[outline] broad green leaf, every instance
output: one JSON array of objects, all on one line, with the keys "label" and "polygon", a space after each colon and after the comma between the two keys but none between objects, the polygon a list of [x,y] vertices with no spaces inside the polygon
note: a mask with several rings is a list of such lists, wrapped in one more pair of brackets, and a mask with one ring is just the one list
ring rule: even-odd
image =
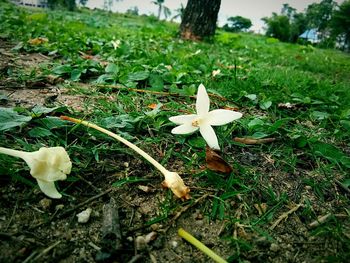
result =
[{"label": "broad green leaf", "polygon": [[350,158],[347,156],[340,150],[336,147],[332,145],[321,142],[316,142],[310,145],[315,155],[317,155],[327,159],[332,162],[335,163],[343,164],[345,167],[350,168]]},{"label": "broad green leaf", "polygon": [[245,97],[253,101],[257,99],[257,95],[255,94],[248,94],[246,95],[245,96]]},{"label": "broad green leaf", "polygon": [[148,71],[139,71],[137,72],[136,72],[128,74],[128,81],[137,81],[144,80],[148,78],[150,74]]},{"label": "broad green leaf", "polygon": [[3,130],[7,130],[16,127],[21,126],[29,122],[32,118],[33,117],[21,115],[16,112],[12,109],[8,108],[0,108],[0,131]]},{"label": "broad green leaf", "polygon": [[31,110],[34,115],[38,117],[39,116],[43,114],[51,113],[52,112],[56,110],[61,107],[48,108],[43,106],[37,105]]},{"label": "broad green leaf", "polygon": [[313,113],[312,111],[312,116],[318,120],[322,120],[327,118],[331,115],[325,112],[315,111]]},{"label": "broad green leaf", "polygon": [[119,71],[119,69],[117,65],[113,63],[110,63],[106,66],[105,71],[106,73],[117,74]]},{"label": "broad green leaf", "polygon": [[248,123],[248,127],[251,128],[258,126],[261,126],[265,124],[265,122],[263,120],[256,118],[252,120]]},{"label": "broad green leaf", "polygon": [[40,127],[35,127],[29,131],[29,134],[30,136],[35,138],[40,137],[45,137],[53,135],[50,130]]},{"label": "broad green leaf", "polygon": [[71,71],[71,75],[70,79],[73,81],[77,81],[79,80],[82,73],[83,72],[79,69],[74,69]]},{"label": "broad green leaf", "polygon": [[157,91],[162,91],[164,87],[164,83],[162,77],[160,75],[156,74],[151,74],[149,80],[150,85],[152,90]]},{"label": "broad green leaf", "polygon": [[271,107],[272,103],[271,101],[263,101],[259,103],[260,108],[264,110],[266,110]]}]

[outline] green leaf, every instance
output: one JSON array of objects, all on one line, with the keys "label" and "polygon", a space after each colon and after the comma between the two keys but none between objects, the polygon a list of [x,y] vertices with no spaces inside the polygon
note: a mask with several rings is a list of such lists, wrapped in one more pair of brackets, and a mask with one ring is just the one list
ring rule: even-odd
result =
[{"label": "green leaf", "polygon": [[260,108],[264,110],[266,110],[271,107],[272,103],[271,101],[263,101],[259,103]]},{"label": "green leaf", "polygon": [[47,118],[42,118],[37,120],[37,123],[40,123],[40,125],[45,127],[46,128],[51,130],[52,129],[63,127],[65,127],[67,124],[67,122],[56,117],[45,117]]},{"label": "green leaf", "polygon": [[106,73],[117,74],[119,71],[119,69],[117,65],[113,63],[110,63],[106,66],[105,71]]},{"label": "green leaf", "polygon": [[152,90],[157,91],[162,91],[164,87],[164,83],[162,77],[159,75],[155,74],[151,74],[150,77],[149,82]]},{"label": "green leaf", "polygon": [[29,134],[30,136],[35,138],[40,137],[44,137],[51,136],[53,135],[50,130],[40,127],[36,127],[32,129],[29,132]]},{"label": "green leaf", "polygon": [[20,115],[12,109],[8,108],[0,108],[0,131],[5,130],[24,125],[32,119],[32,118],[33,117]]},{"label": "green leaf", "polygon": [[251,128],[253,128],[257,126],[261,126],[265,124],[263,120],[256,118],[252,120],[248,123],[248,127]]},{"label": "green leaf", "polygon": [[70,79],[73,81],[77,81],[79,80],[82,73],[83,72],[79,69],[74,69],[71,71],[71,75]]},{"label": "green leaf", "polygon": [[249,94],[245,95],[245,97],[253,101],[255,101],[257,99],[257,95],[255,94]]},{"label": "green leaf", "polygon": [[313,113],[312,111],[312,116],[318,120],[322,120],[327,118],[331,115],[325,112],[315,111]]},{"label": "green leaf", "polygon": [[31,110],[34,116],[39,117],[40,115],[50,113],[56,110],[61,107],[48,108],[43,106],[37,105]]},{"label": "green leaf", "polygon": [[190,145],[195,148],[204,149],[206,146],[206,141],[200,136],[195,136],[197,137],[193,137],[188,140],[189,145]]},{"label": "green leaf", "polygon": [[151,74],[147,71],[139,71],[137,72],[136,72],[128,74],[128,81],[138,81],[147,79],[150,75]]},{"label": "green leaf", "polygon": [[347,156],[340,150],[336,147],[332,145],[321,142],[316,142],[310,145],[315,155],[317,155],[326,159],[333,163],[336,163],[343,164],[345,167],[350,168],[350,158]]},{"label": "green leaf", "polygon": [[70,73],[72,70],[71,66],[69,65],[61,65],[56,67],[51,71],[56,75],[60,75],[58,76]]}]

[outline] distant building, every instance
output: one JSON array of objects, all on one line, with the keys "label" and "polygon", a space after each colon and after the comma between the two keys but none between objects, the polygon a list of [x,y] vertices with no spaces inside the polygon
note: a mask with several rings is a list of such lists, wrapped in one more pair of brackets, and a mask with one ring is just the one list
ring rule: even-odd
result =
[{"label": "distant building", "polygon": [[302,38],[312,43],[319,43],[321,41],[319,33],[318,34],[317,29],[309,29],[304,32],[304,33],[299,36],[299,38]]},{"label": "distant building", "polygon": [[21,5],[31,7],[35,7],[46,8],[47,6],[47,0],[12,0],[12,2],[18,5]]}]

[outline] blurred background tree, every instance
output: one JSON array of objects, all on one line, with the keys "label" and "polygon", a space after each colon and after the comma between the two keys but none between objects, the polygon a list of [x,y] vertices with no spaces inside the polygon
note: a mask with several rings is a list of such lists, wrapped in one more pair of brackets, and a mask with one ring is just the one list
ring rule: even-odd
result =
[{"label": "blurred background tree", "polygon": [[331,31],[333,36],[339,40],[342,46],[342,49],[346,49],[346,50],[350,51],[350,0],[347,0],[342,3],[339,7],[339,8],[334,11],[333,16],[330,22]]},{"label": "blurred background tree", "polygon": [[247,31],[252,25],[252,23],[250,19],[240,16],[236,16],[234,17],[230,17],[227,19],[228,23],[226,23],[223,27],[224,30],[230,32],[238,32]]}]

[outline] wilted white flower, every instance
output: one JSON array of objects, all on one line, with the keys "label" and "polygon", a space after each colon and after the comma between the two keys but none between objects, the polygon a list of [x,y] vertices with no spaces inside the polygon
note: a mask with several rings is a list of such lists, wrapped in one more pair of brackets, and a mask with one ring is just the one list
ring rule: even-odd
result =
[{"label": "wilted white flower", "polygon": [[67,153],[63,147],[52,147],[48,148],[44,147],[40,148],[38,151],[32,152],[25,152],[6,148],[0,147],[0,153],[6,154],[12,156],[22,158],[28,165],[30,169],[30,173],[37,181],[41,191],[49,197],[54,198],[61,198],[62,196],[57,190],[55,186],[54,182],[58,180],[64,180],[67,178],[67,174],[71,173],[72,164],[69,157]]},{"label": "wilted white flower", "polygon": [[209,112],[210,104],[209,97],[203,84],[200,84],[197,93],[196,108],[197,114],[182,115],[171,117],[170,116],[169,120],[180,126],[173,128],[171,132],[174,134],[186,134],[194,132],[199,130],[201,134],[209,146],[211,148],[219,150],[220,149],[217,137],[214,130],[211,126],[220,126],[226,124],[242,117],[242,113],[229,110],[221,109],[214,110]]},{"label": "wilted white flower", "polygon": [[113,47],[115,50],[120,47],[121,41],[119,40],[112,40],[111,43]]},{"label": "wilted white flower", "polygon": [[213,78],[214,77],[220,74],[221,72],[221,70],[219,69],[215,70],[213,70],[212,73]]}]

